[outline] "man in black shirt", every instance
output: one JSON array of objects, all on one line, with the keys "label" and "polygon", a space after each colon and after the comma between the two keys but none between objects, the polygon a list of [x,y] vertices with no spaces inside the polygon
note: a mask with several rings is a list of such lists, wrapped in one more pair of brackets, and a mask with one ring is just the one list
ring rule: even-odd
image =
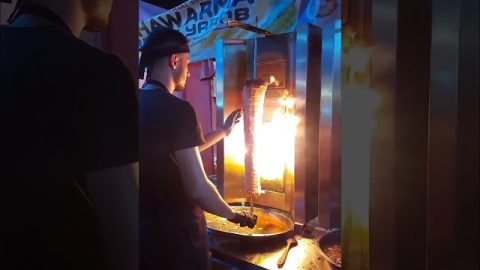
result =
[{"label": "man in black shirt", "polygon": [[136,87],[133,78],[119,58],[94,48],[77,38],[82,30],[103,30],[107,24],[112,0],[93,1],[89,0],[26,0],[13,17],[10,26],[0,28],[0,270],[17,269],[138,269],[138,128]]},{"label": "man in black shirt", "polygon": [[223,199],[205,174],[199,152],[200,147],[204,148],[225,137],[239,116],[239,111],[232,113],[223,129],[215,131],[216,135],[211,137],[206,141],[203,136],[193,108],[189,103],[172,95],[175,90],[183,90],[188,76],[189,52],[188,41],[179,31],[159,27],[151,33],[143,45],[140,66],[141,71],[147,66],[147,80],[140,94],[140,106],[139,110],[140,128],[140,200],[141,234],[140,248],[142,269],[209,269],[209,256],[206,224],[203,210],[226,218],[243,226],[254,227],[257,218],[249,212],[235,212]]}]

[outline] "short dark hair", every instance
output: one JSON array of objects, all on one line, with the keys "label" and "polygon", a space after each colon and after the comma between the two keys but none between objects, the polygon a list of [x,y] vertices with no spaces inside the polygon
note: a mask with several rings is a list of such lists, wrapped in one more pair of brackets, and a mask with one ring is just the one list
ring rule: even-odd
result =
[{"label": "short dark hair", "polygon": [[149,34],[140,50],[142,54],[139,66],[140,70],[140,77],[143,77],[143,73],[146,68],[151,68],[154,61],[162,58],[167,57],[175,53],[185,52],[189,52],[189,44],[188,40],[185,35],[180,32],[176,30],[164,27],[157,27]]}]

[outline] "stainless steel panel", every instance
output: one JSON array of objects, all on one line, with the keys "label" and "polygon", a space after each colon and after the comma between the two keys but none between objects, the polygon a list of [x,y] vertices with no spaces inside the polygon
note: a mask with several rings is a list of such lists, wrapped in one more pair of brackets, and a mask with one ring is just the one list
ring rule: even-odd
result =
[{"label": "stainless steel panel", "polygon": [[318,164],[319,172],[318,195],[318,224],[324,228],[340,228],[340,177],[341,173],[340,164],[340,123],[340,89],[339,85],[340,67],[340,50],[341,46],[340,31],[340,20],[327,23],[323,25],[321,36],[317,37],[322,44],[319,46],[312,45],[321,51],[321,56],[317,55],[317,61],[321,60],[321,70],[313,71],[320,73],[321,79],[320,114],[319,141],[319,159]]},{"label": "stainless steel panel", "polygon": [[[343,45],[342,58],[342,143],[341,147],[342,159],[341,163],[342,179],[342,261],[344,269],[395,269],[393,265],[394,255],[394,213],[393,209],[394,189],[394,176],[395,114],[394,109],[396,81],[396,68],[398,8],[398,1],[382,0],[376,1],[351,0],[342,2],[342,8],[348,11],[346,25],[342,20],[342,41]],[[362,82],[355,82],[355,74],[348,74],[348,68],[355,64],[355,60],[348,61],[347,54],[354,45],[364,49],[358,54],[366,54],[368,49],[372,50],[370,71],[371,77]],[[367,69],[359,72],[368,72]]]},{"label": "stainless steel panel", "polygon": [[427,233],[427,269],[477,269],[479,265],[478,256],[478,149],[478,8],[478,1],[456,1],[432,0],[431,84],[430,97],[429,161]]},{"label": "stainless steel panel", "polygon": [[[355,131],[349,108],[354,105],[343,102],[342,180],[343,212],[342,250],[344,266],[350,269],[478,269],[478,185],[478,15],[478,1],[461,0],[453,1],[437,0],[416,2],[413,9],[409,1],[348,1],[343,3],[349,13],[358,12],[354,7],[370,3],[372,11],[372,24],[367,20],[355,20],[350,27],[366,38],[364,44],[373,45],[371,87],[378,95],[380,103],[373,119],[375,127],[371,143],[369,163],[355,163],[361,160],[354,149],[360,138]],[[369,180],[371,195],[361,203],[370,202],[370,207],[363,213],[352,211],[353,205],[343,205],[355,197],[355,172],[365,172]],[[372,40],[368,39],[368,28],[372,30]],[[366,219],[366,223],[360,224],[361,219]],[[348,96],[343,90],[343,98]],[[353,18],[362,18],[361,14]]]},{"label": "stainless steel panel", "polygon": [[[378,0],[371,3],[372,16],[370,26],[372,35],[371,40],[367,40],[367,44],[372,44],[373,49],[372,58],[372,88],[378,93],[380,102],[374,120],[377,127],[373,135],[372,144],[370,195],[367,199],[369,206],[366,213],[369,218],[369,227],[366,233],[369,238],[368,243],[363,244],[361,253],[356,252],[354,247],[362,245],[365,241],[362,235],[352,239],[352,247],[347,254],[348,258],[353,255],[353,260],[360,262],[367,260],[371,268],[376,270],[391,269],[394,262],[394,221],[394,166],[395,114],[394,109],[397,66],[396,66],[398,6],[398,0]],[[348,171],[349,167],[342,162],[342,171]],[[343,136],[352,137],[356,134],[349,134],[344,130]],[[348,231],[351,227],[343,227],[343,232]],[[342,194],[345,188],[345,183],[342,183]],[[349,237],[347,233],[342,233],[342,237]],[[349,181],[355,181],[354,176]],[[349,166],[355,166],[354,162]],[[354,151],[353,147],[350,151]]]},{"label": "stainless steel panel", "polygon": [[[241,90],[244,82],[247,78],[248,63],[247,52],[248,48],[246,42],[242,40],[218,40],[216,44],[216,90],[217,120],[217,126],[222,125],[225,119],[230,112],[238,108],[242,108],[242,94]],[[246,198],[246,192],[244,184],[244,171],[233,163],[225,159],[225,155],[233,150],[225,143],[227,139],[218,144],[217,153],[217,175],[219,183],[219,188],[223,190],[224,198],[228,201],[238,201],[238,199]]]},{"label": "stainless steel panel", "polygon": [[456,179],[457,185],[455,189],[456,194],[455,203],[455,242],[454,246],[462,246],[462,249],[456,249],[453,256],[457,261],[456,268],[461,269],[479,269],[480,265],[479,256],[479,218],[479,163],[479,92],[479,46],[479,1],[461,0],[460,12],[458,84],[457,129],[457,170]]},{"label": "stainless steel panel", "polygon": [[[386,138],[387,142],[393,141],[393,148],[382,149],[381,137],[384,125],[376,125],[373,146],[374,151],[379,153],[379,158],[372,159],[371,171],[384,178],[376,177],[372,179],[372,208],[370,221],[372,221],[371,232],[372,247],[371,263],[380,269],[379,263],[385,263],[381,267],[404,269],[425,269],[426,260],[426,232],[428,161],[428,142],[430,69],[431,15],[431,5],[427,2],[418,2],[413,10],[407,2],[398,1],[397,5],[389,10],[383,10],[383,16],[390,14],[397,14],[396,21],[391,21],[396,30],[396,34],[390,42],[395,42],[395,57],[394,68],[386,69],[395,74],[387,74],[386,81],[394,75],[395,81],[390,81],[389,88],[384,90],[388,97],[387,102],[380,100],[380,106],[389,106],[388,112],[393,114],[387,115],[389,122],[386,127],[393,127],[393,132]],[[386,254],[386,259],[380,258],[377,262],[378,254]],[[385,237],[392,237],[390,242],[385,242]],[[391,172],[384,171],[390,166]],[[382,217],[387,211],[392,213]]]},{"label": "stainless steel panel", "polygon": [[295,84],[296,106],[296,112],[300,117],[297,125],[298,131],[295,148],[296,148],[295,161],[295,186],[294,190],[295,198],[295,205],[293,213],[296,222],[307,223],[311,217],[307,215],[306,211],[307,205],[306,197],[307,185],[306,183],[307,173],[305,164],[307,160],[305,153],[307,147],[305,130],[306,128],[306,120],[304,116],[306,116],[307,110],[305,102],[307,97],[307,82],[308,40],[308,25],[298,25],[296,35]]},{"label": "stainless steel panel", "polygon": [[[302,223],[306,223],[314,218],[318,216],[318,194],[319,172],[318,166],[319,154],[319,138],[320,104],[320,82],[321,44],[321,31],[316,27],[309,25],[297,25],[296,48],[295,78],[296,100],[296,111],[300,121],[297,126],[297,130],[295,162],[295,207],[294,212],[295,220]],[[309,65],[318,65],[313,70]],[[319,45],[320,47],[313,47],[312,45]],[[316,43],[317,39],[320,38],[320,42]]]},{"label": "stainless steel panel", "polygon": [[[456,166],[455,162],[456,150],[456,139],[458,80],[458,63],[459,9],[460,1],[432,0],[432,36],[431,59],[431,78],[429,128],[428,193],[427,210],[427,269],[455,268],[450,260],[445,260],[457,247],[450,245],[454,233],[450,228],[454,228],[454,193],[445,191],[455,189],[455,176]],[[438,224],[439,219],[442,223]]]}]

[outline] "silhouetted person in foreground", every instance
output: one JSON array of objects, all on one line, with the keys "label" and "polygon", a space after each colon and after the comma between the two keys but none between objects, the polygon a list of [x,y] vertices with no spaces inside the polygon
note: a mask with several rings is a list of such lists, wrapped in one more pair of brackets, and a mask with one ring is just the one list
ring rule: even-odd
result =
[{"label": "silhouetted person in foreground", "polygon": [[132,76],[119,58],[90,46],[78,38],[82,30],[101,31],[107,26],[113,0],[25,0],[13,14],[8,26],[0,27],[0,270],[19,269],[90,269],[138,269],[138,131],[136,87]]}]

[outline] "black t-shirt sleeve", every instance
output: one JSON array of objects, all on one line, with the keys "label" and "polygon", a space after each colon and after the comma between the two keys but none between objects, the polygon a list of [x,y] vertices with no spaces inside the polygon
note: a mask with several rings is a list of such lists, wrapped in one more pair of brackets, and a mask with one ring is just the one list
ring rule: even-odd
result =
[{"label": "black t-shirt sleeve", "polygon": [[90,171],[115,167],[132,163],[138,161],[138,103],[135,82],[129,71],[118,58],[114,57],[112,62],[102,71],[99,80],[92,82],[97,86],[91,88],[91,95],[87,103],[87,107],[84,144],[85,159],[84,163],[86,171]]},{"label": "black t-shirt sleeve", "polygon": [[197,119],[196,114],[193,108],[188,102],[183,102],[184,105],[178,115],[177,125],[173,135],[173,150],[179,150],[194,147],[204,144],[205,142],[202,131]]}]

